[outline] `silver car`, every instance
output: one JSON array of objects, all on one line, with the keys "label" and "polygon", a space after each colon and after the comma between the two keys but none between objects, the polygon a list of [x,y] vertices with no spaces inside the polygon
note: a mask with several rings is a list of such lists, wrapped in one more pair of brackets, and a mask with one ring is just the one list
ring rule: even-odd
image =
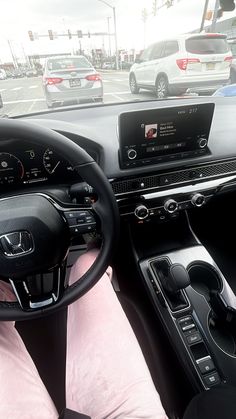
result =
[{"label": "silver car", "polygon": [[83,56],[62,56],[60,57],[53,57],[46,60],[43,78],[43,83],[47,105],[50,108],[56,106],[82,103],[87,102],[98,102],[103,100],[103,86],[101,77],[93,67],[89,61]]}]

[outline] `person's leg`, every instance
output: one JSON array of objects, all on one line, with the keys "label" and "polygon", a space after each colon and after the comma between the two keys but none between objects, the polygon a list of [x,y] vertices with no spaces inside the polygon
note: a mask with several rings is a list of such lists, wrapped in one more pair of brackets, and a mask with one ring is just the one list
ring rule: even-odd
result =
[{"label": "person's leg", "polygon": [[[58,415],[55,407],[43,383],[40,378],[37,370],[23,342],[14,326],[14,322],[0,322],[0,418],[9,419],[57,419]],[[14,301],[15,297],[10,286],[2,281],[0,281],[0,301]]]},{"label": "person's leg", "polygon": [[[93,419],[122,418],[164,419],[166,416],[159,397],[156,391],[139,345],[127,319],[116,296],[109,279],[110,269],[88,293],[70,306],[68,310],[66,382],[66,391],[67,407],[88,415]],[[73,267],[70,278],[71,283],[78,279],[91,265],[96,256],[97,252],[93,250],[81,256]]]}]

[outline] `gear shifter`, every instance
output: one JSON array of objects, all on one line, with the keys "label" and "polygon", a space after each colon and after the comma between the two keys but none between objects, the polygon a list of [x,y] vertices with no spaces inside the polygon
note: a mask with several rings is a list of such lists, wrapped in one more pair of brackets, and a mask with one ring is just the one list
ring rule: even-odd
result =
[{"label": "gear shifter", "polygon": [[157,278],[163,290],[164,295],[172,311],[177,311],[188,307],[188,302],[185,294],[183,291],[186,287],[190,285],[190,280],[189,275],[187,271],[182,264],[170,264],[170,262],[167,258],[163,258],[156,261],[152,265],[155,272]]},{"label": "gear shifter", "polygon": [[166,278],[165,282],[162,283],[162,284],[164,288],[168,293],[175,294],[179,292],[180,290],[184,289],[188,286],[190,285],[190,278],[188,273],[184,266],[176,263],[169,266],[168,275]]}]

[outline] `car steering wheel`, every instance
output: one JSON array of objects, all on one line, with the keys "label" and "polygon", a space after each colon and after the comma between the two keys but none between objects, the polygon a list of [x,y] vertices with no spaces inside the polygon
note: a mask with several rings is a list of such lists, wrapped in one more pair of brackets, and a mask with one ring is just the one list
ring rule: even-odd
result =
[{"label": "car steering wheel", "polygon": [[[107,269],[118,239],[119,229],[119,212],[113,192],[108,180],[96,162],[82,148],[66,137],[52,130],[44,128],[29,122],[0,119],[0,139],[11,138],[22,140],[27,140],[33,144],[37,144],[52,148],[66,159],[83,180],[95,189],[97,201],[89,206],[81,207],[81,205],[63,203],[44,193],[18,193],[8,197],[0,198],[0,276],[9,279],[17,298],[18,302],[0,302],[0,320],[24,320],[36,318],[56,311],[71,304],[92,288]],[[95,261],[88,271],[78,280],[70,286],[65,282],[66,260],[70,245],[73,229],[70,222],[70,217],[74,219],[79,218],[100,226],[103,239],[101,249]],[[42,296],[35,293],[35,289],[41,289],[42,279],[44,284]]]}]

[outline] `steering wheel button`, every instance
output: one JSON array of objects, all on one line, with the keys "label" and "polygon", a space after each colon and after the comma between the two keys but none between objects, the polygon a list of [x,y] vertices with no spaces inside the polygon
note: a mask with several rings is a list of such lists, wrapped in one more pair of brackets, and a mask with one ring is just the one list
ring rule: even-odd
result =
[{"label": "steering wheel button", "polygon": [[68,219],[73,218],[75,217],[75,213],[73,212],[66,212],[64,213],[66,218]]},{"label": "steering wheel button", "polygon": [[75,220],[75,225],[78,225],[86,223],[86,222],[85,218],[78,218],[76,219]]},{"label": "steering wheel button", "polygon": [[77,224],[77,222],[76,218],[69,218],[67,221],[69,225],[69,226],[73,226]]}]

